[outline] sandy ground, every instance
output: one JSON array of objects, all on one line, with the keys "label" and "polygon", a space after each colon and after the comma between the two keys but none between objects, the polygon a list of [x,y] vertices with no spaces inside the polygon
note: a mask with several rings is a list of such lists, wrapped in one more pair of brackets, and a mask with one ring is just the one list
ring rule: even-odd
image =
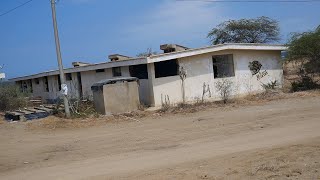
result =
[{"label": "sandy ground", "polygon": [[247,106],[231,108],[206,109],[200,112],[181,114],[172,114],[141,118],[140,122],[128,121],[117,123],[109,123],[105,125],[96,127],[77,129],[33,130],[28,129],[25,123],[0,123],[0,179],[97,179],[320,179],[320,97],[306,97],[274,101],[255,106]]}]

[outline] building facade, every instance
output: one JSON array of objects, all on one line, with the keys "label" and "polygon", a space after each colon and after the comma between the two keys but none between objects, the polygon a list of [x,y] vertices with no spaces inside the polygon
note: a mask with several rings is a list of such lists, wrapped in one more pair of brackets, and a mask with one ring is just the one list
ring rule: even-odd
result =
[{"label": "building facade", "polygon": [[[135,77],[139,78],[139,95],[141,103],[151,106],[160,106],[165,103],[176,104],[185,101],[189,102],[201,100],[219,100],[220,96],[216,86],[217,82],[226,80],[232,83],[231,96],[240,96],[263,91],[263,85],[274,82],[281,87],[283,82],[283,74],[282,67],[281,52],[286,50],[286,46],[280,45],[254,44],[224,44],[195,49],[190,49],[182,46],[170,44],[160,46],[164,53],[140,58],[132,58],[116,54],[109,56],[111,61],[97,64],[77,63],[73,63],[74,67],[70,68],[64,70],[70,98],[80,98],[82,97],[92,99],[92,95],[91,86],[96,82],[101,80],[122,77]],[[60,96],[60,83],[58,71],[49,71],[38,74],[10,79],[17,83],[23,91],[29,91],[34,96],[41,96],[43,100],[52,101]]]}]

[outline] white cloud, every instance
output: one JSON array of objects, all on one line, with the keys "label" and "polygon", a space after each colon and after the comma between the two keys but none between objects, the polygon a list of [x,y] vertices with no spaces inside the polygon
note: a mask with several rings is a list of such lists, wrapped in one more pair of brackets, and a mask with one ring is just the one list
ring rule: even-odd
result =
[{"label": "white cloud", "polygon": [[147,42],[167,43],[186,42],[184,43],[195,44],[191,41],[198,41],[197,46],[200,40],[204,45],[209,41],[205,38],[209,30],[216,25],[224,20],[222,9],[209,3],[200,2],[172,1],[167,0],[156,6],[148,11],[129,23],[125,32],[129,34],[129,37],[132,37],[136,40],[140,38]]}]

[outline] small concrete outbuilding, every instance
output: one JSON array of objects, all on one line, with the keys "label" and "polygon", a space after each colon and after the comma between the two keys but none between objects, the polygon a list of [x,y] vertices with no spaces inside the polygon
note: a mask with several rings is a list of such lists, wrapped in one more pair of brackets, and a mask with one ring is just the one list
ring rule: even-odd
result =
[{"label": "small concrete outbuilding", "polygon": [[139,79],[134,77],[130,77],[126,78],[122,78],[110,79],[103,80],[93,84],[91,87],[93,94],[93,98],[96,111],[99,113],[106,115],[114,113],[122,113],[137,110],[140,104],[139,95]]}]

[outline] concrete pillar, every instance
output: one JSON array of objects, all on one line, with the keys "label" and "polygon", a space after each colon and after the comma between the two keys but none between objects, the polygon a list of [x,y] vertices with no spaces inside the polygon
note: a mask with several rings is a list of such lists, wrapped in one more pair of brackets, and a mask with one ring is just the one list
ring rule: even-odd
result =
[{"label": "concrete pillar", "polygon": [[148,63],[147,66],[148,71],[149,89],[149,98],[150,106],[154,107],[155,105],[154,92],[153,87],[154,89],[154,84],[153,84],[155,80],[155,76],[154,63]]}]

